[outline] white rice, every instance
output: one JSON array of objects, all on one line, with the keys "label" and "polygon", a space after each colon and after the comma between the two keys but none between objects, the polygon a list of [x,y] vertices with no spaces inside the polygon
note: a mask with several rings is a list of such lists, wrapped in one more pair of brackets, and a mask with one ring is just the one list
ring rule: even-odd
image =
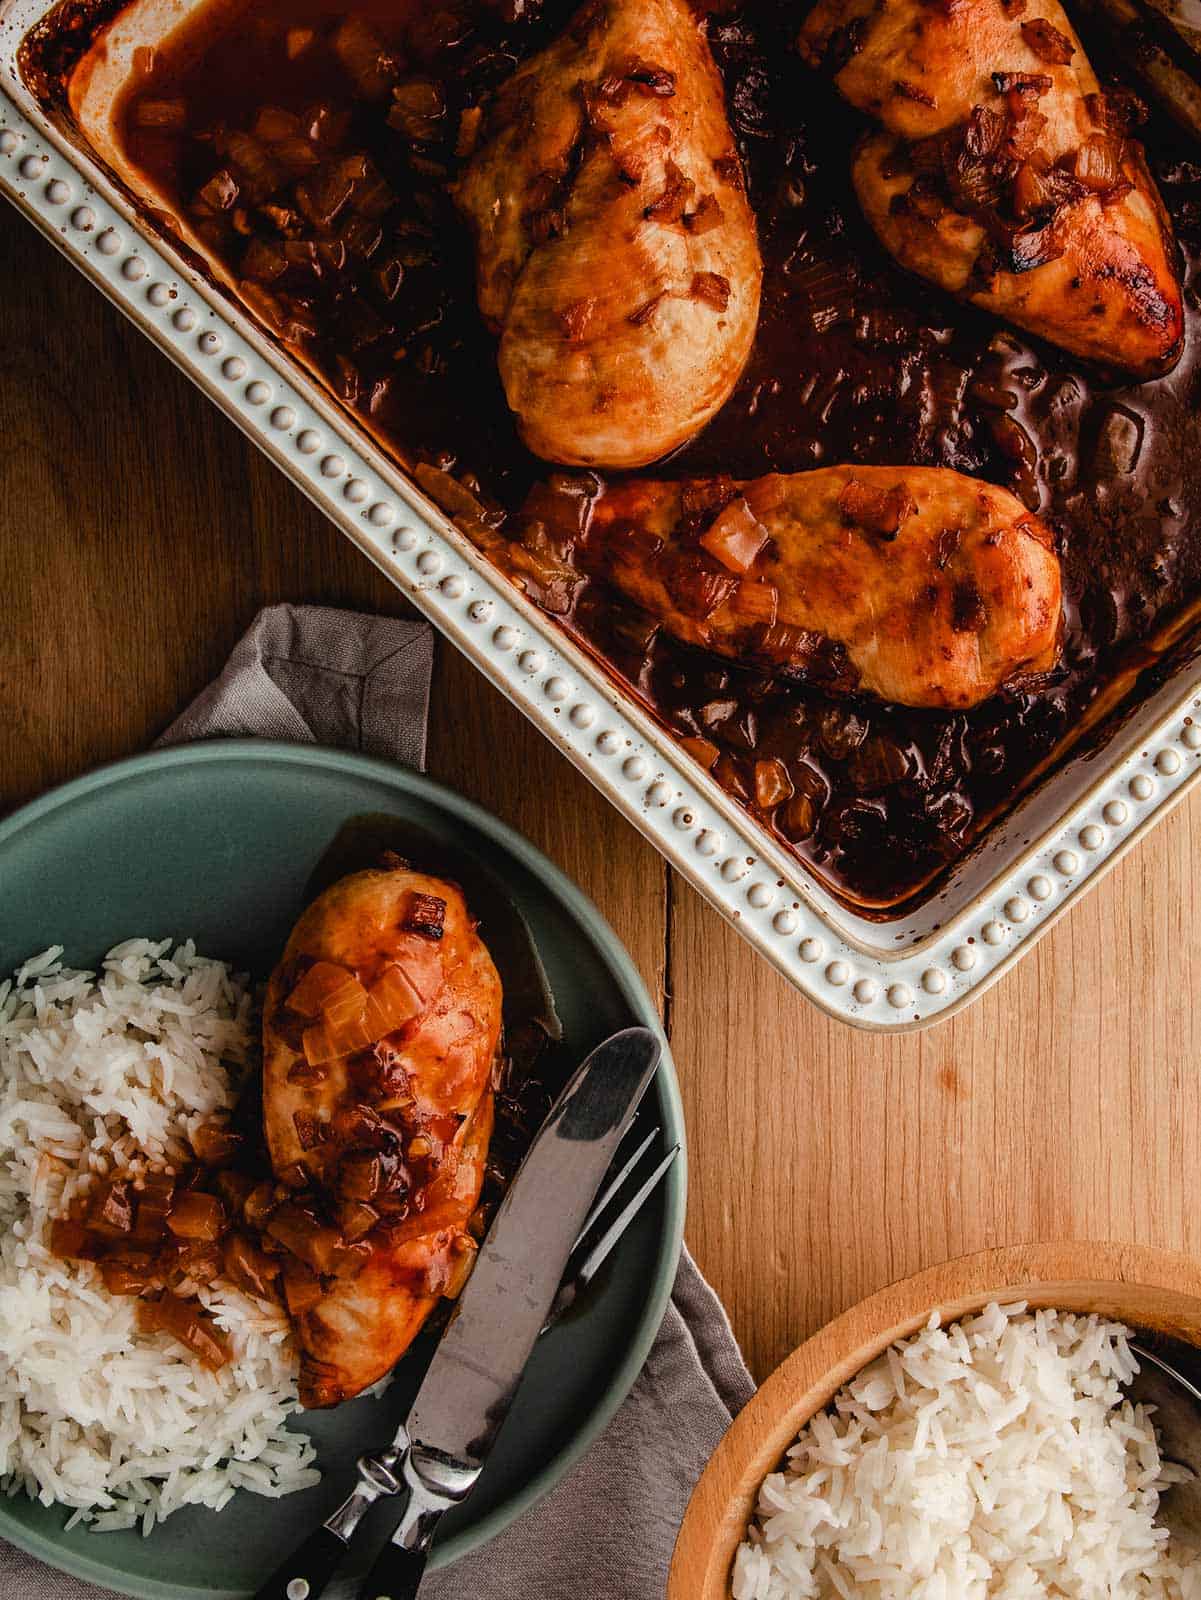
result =
[{"label": "white rice", "polygon": [[922,1333],[891,1348],[836,1396],[831,1408],[812,1419],[788,1453],[786,1470],[770,1475],[762,1486],[753,1523],[735,1558],[734,1600],[851,1600],[1016,1600],[1047,1595],[1077,1600],[1200,1600],[1201,1564],[1194,1552],[1172,1547],[1167,1529],[1156,1523],[1161,1488],[1192,1475],[1161,1460],[1150,1408],[1132,1404],[1119,1387],[1138,1371],[1125,1328],[1102,1319],[992,1305],[978,1316],[940,1330],[936,1314]]},{"label": "white rice", "polygon": [[63,968],[59,946],[31,960],[0,986],[0,1485],[69,1508],[98,1531],[141,1526],[144,1533],[184,1504],[221,1509],[240,1487],[275,1498],[318,1482],[311,1441],[284,1425],[297,1408],[295,1355],[282,1311],[249,1299],[220,1278],[197,1293],[230,1337],[235,1358],[216,1374],[203,1369],[170,1336],[136,1329],[136,1299],[108,1295],[93,1266],[56,1260],[42,1245],[44,1225],[100,1173],[179,1160],[190,1153],[181,1140],[196,1124],[228,1112],[250,1049],[251,994],[223,963],[197,957],[193,945],[133,939],[110,950],[99,976]]}]

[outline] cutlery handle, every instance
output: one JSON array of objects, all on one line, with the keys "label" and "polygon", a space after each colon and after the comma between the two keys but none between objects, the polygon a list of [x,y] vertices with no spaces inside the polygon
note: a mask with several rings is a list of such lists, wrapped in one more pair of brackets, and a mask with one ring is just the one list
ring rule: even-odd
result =
[{"label": "cutlery handle", "polygon": [[346,1556],[348,1547],[340,1537],[322,1525],[289,1555],[272,1576],[256,1593],[254,1600],[317,1600]]},{"label": "cutlery handle", "polygon": [[359,1600],[417,1600],[427,1561],[427,1550],[406,1549],[390,1541],[382,1549],[359,1592]]}]

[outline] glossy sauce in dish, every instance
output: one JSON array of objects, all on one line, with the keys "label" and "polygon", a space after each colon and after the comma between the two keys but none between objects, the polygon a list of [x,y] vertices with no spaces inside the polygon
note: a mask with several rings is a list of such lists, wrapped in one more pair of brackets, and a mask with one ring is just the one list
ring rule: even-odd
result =
[{"label": "glossy sauce in dish", "polygon": [[[733,397],[699,436],[648,475],[754,477],[852,462],[946,466],[1007,486],[1053,530],[1063,562],[1066,631],[1058,670],[965,712],[919,711],[796,688],[674,641],[612,588],[577,538],[582,504],[606,492],[603,478],[566,475],[533,458],[519,441],[497,377],[495,343],[477,312],[471,243],[445,189],[458,173],[473,107],[566,24],[574,8],[549,0],[476,0],[442,6],[361,6],[268,0],[223,31],[228,5],[208,7],[190,27],[188,49],[155,58],[124,105],[126,151],[165,190],[261,314],[322,373],[339,396],[479,543],[639,696],[726,788],[848,902],[890,916],[927,891],[1039,772],[1066,750],[1115,681],[1157,667],[1161,631],[1201,594],[1201,433],[1196,265],[1201,248],[1201,171],[1174,130],[1154,118],[1140,130],[1184,255],[1186,351],[1173,373],[1144,385],[1115,381],[902,273],[869,231],[850,186],[849,153],[865,122],[793,49],[804,8],[783,0],[710,8],[709,29],[758,225],[764,268],[759,335]],[[62,82],[72,57],[49,28],[40,47],[47,73]],[[283,141],[256,173],[245,135]],[[1084,37],[1103,83],[1112,81],[1105,51]],[[310,214],[295,220],[299,183]]]}]

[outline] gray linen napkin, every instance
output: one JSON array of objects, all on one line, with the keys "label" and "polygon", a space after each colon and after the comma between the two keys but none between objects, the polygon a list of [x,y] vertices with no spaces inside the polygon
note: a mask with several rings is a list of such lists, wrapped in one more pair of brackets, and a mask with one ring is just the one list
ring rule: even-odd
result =
[{"label": "gray linen napkin", "polygon": [[[691,1489],[723,1433],[754,1387],[719,1301],[685,1253],[660,1335],[630,1395],[594,1447],[555,1490],[479,1553],[427,1578],[424,1600],[662,1600],[672,1546]],[[160,744],[219,735],[255,735],[357,748],[422,768],[433,644],[429,625],[318,608],[281,605],[262,610],[218,677],[166,731]],[[1,1600],[99,1600],[107,1591],[56,1572],[0,1541]]]}]

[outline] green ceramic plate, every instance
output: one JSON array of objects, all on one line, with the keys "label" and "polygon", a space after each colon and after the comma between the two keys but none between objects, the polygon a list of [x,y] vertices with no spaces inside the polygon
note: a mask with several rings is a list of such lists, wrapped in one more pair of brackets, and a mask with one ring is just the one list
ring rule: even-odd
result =
[{"label": "green ceramic plate", "polygon": [[[609,1032],[635,1021],[658,1028],[656,1012],[624,950],[592,904],[536,850],[490,815],[423,777],[382,761],[317,748],[252,741],[220,741],[157,752],[104,768],[47,795],[0,823],[0,975],[49,943],[63,943],[73,965],[92,965],[114,942],[133,935],[195,937],[198,949],[265,978],[303,902],[310,874],[352,819],[390,814],[415,842],[408,854],[435,869],[441,852],[499,883],[528,926],[547,973],[565,1032],[550,1069],[565,1072]],[[685,1180],[682,1159],[628,1234],[584,1305],[539,1343],[502,1436],[474,1496],[444,1524],[433,1565],[444,1565],[482,1544],[546,1493],[595,1439],[627,1393],[647,1354],[667,1304],[680,1248]],[[385,1441],[406,1408],[429,1349],[415,1350],[384,1399],[355,1401],[304,1422],[318,1444],[323,1484],[278,1502],[240,1493],[222,1513],[181,1510],[144,1541],[137,1533],[63,1533],[65,1513],[19,1498],[0,1498],[0,1535],[53,1565],[113,1589],[155,1600],[233,1600],[255,1590],[290,1545],[326,1516],[347,1490],[352,1461],[363,1448]],[[684,1139],[677,1086],[667,1058],[640,1116],[657,1120],[666,1143]]]}]

